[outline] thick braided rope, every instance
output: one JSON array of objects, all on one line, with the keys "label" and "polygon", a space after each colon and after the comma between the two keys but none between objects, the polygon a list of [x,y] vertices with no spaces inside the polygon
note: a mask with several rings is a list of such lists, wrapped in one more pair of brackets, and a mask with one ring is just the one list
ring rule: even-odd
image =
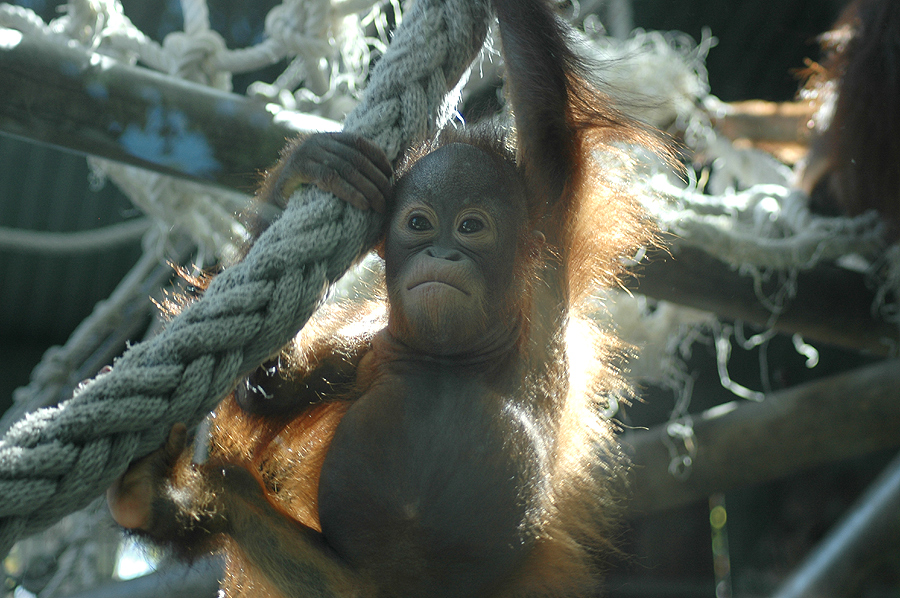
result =
[{"label": "thick braided rope", "polygon": [[[34,412],[13,426],[0,443],[0,555],[5,555],[17,538],[42,530],[65,515],[85,506],[123,473],[129,463],[159,447],[174,422],[197,423],[227,394],[241,375],[247,373],[291,339],[313,313],[327,285],[343,274],[374,242],[380,224],[375,216],[352,209],[333,197],[314,189],[295,195],[282,217],[256,243],[244,261],[217,276],[204,296],[173,320],[159,336],[131,348],[117,361],[113,370],[94,379],[59,406]],[[389,49],[376,68],[362,102],[348,118],[344,127],[376,140],[392,158],[411,143],[430,133],[446,111],[445,96],[457,83],[482,46],[487,27],[488,5],[487,0],[419,0],[406,16]]]}]

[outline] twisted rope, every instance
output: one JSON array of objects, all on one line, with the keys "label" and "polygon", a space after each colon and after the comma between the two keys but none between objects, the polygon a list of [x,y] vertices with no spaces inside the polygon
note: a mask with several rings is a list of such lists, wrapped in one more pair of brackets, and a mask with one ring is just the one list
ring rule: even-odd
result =
[{"label": "twisted rope", "polygon": [[[94,379],[57,407],[35,411],[13,426],[0,443],[0,554],[5,555],[16,539],[45,528],[66,514],[83,507],[122,474],[130,462],[158,448],[174,422],[198,423],[233,387],[236,380],[288,342],[312,314],[327,285],[344,273],[375,241],[381,224],[375,215],[354,210],[328,194],[311,189],[293,197],[283,216],[257,242],[244,261],[218,275],[202,299],[189,307],[158,336],[125,352],[112,370]],[[396,33],[390,49],[375,69],[363,101],[347,119],[346,128],[376,140],[392,159],[412,142],[432,132],[450,112],[445,101],[446,91],[456,86],[483,43],[487,27],[488,5],[485,0],[418,0]]]}]

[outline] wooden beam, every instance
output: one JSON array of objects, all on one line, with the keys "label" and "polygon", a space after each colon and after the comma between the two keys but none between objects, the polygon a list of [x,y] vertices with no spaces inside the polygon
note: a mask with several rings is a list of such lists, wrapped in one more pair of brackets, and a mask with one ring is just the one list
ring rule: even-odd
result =
[{"label": "wooden beam", "polygon": [[175,176],[204,181],[245,191],[255,189],[259,171],[274,164],[286,139],[300,131],[340,129],[338,123],[322,118],[288,112],[264,103],[167,76],[144,68],[130,67],[81,47],[73,42],[65,46],[0,27],[0,132],[80,153],[103,157]]},{"label": "wooden beam", "polygon": [[875,294],[868,288],[863,274],[826,264],[798,273],[797,294],[773,323],[772,313],[760,302],[754,289],[753,279],[696,247],[674,244],[670,255],[663,252],[654,253],[637,272],[639,278],[630,280],[628,285],[631,290],[650,297],[715,313],[725,318],[736,319],[762,326],[772,325],[776,330],[788,333],[798,333],[809,339],[880,356],[894,356],[900,344],[900,326],[875,318],[871,312]]},{"label": "wooden beam", "polygon": [[715,117],[714,124],[725,136],[732,140],[745,139],[755,142],[791,142],[805,145],[808,141],[809,132],[808,123],[814,114],[810,102],[771,102],[759,100],[745,101],[725,104],[726,109],[724,113]]},{"label": "wooden beam", "polygon": [[725,114],[714,115],[713,123],[717,130],[739,147],[753,147],[771,154],[786,164],[794,164],[806,154],[811,134],[808,124],[813,114],[812,105],[808,102],[770,102],[757,100],[725,104]]},{"label": "wooden beam", "polygon": [[624,434],[621,439],[634,460],[633,497],[629,507],[633,516],[684,505],[708,497],[711,493],[731,490],[775,479],[808,467],[860,456],[900,445],[900,361],[893,359],[774,393],[761,402],[732,402],[695,416],[693,427],[697,449],[689,477],[682,482],[669,473],[670,454],[665,443],[666,425]]}]

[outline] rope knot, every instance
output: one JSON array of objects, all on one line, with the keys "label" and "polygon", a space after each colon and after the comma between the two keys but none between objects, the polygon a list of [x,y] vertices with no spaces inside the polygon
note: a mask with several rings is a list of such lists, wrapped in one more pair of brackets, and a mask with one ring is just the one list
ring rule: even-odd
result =
[{"label": "rope knot", "polygon": [[220,56],[226,53],[227,49],[224,39],[218,32],[208,29],[189,34],[178,32],[173,32],[166,36],[163,42],[163,47],[170,60],[169,73],[184,79],[214,87],[218,89],[231,89],[231,74],[220,70],[218,66]]},{"label": "rope knot", "polygon": [[287,49],[289,54],[294,54],[309,58],[318,58],[333,55],[335,51],[332,45],[332,30],[334,15],[330,0],[289,0],[271,10],[265,20],[265,31],[267,35]]}]

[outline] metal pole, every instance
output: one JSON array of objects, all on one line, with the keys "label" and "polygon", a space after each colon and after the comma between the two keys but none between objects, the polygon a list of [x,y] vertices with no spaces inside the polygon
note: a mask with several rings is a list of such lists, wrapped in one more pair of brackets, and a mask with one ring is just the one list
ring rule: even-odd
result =
[{"label": "metal pole", "polygon": [[884,545],[900,538],[900,455],[898,455],[851,509],[841,522],[830,532],[775,594],[774,598],[825,598],[850,595],[854,589],[850,586],[854,573],[884,550]]}]

